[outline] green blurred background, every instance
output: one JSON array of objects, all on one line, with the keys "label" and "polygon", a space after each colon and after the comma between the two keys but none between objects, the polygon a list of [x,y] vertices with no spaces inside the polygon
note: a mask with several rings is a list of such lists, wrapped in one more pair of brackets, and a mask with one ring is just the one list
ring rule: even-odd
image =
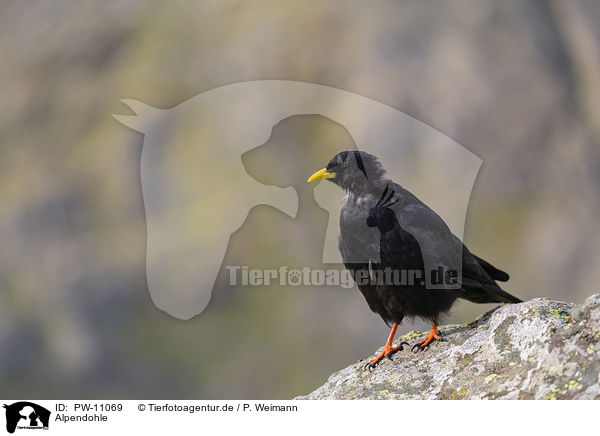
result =
[{"label": "green blurred background", "polygon": [[[143,136],[119,124],[109,114],[129,112],[118,100],[131,97],[167,109],[204,91],[230,83],[260,79],[284,79],[320,83],[370,97],[409,114],[449,136],[484,160],[471,200],[464,236],[470,249],[512,274],[506,289],[524,298],[547,296],[578,303],[598,289],[600,267],[600,3],[593,1],[389,1],[385,2],[177,1],[3,1],[0,5],[0,202],[0,396],[7,398],[287,398],[306,393],[323,383],[331,372],[371,354],[386,339],[387,327],[368,308],[358,290],[270,287],[246,289],[228,287],[226,270],[219,276],[208,309],[190,321],[177,320],[155,308],[150,299],[145,276],[146,231],[139,168]],[[261,236],[272,208],[254,207],[243,227],[232,237],[224,265],[309,265],[318,250],[309,242],[313,227],[327,218],[312,197],[312,188],[298,189],[302,215],[281,221],[287,238]],[[446,321],[467,322],[490,307],[459,302]],[[424,323],[406,323],[402,331],[426,328]],[[262,165],[248,156],[247,165]]]}]

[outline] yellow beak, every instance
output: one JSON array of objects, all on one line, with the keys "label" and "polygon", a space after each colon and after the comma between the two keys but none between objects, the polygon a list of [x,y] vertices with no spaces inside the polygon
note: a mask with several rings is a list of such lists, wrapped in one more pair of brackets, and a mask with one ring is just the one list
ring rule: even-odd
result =
[{"label": "yellow beak", "polygon": [[327,172],[326,168],[324,168],[316,172],[308,178],[307,182],[311,182],[313,181],[332,178],[336,177],[336,173],[331,173]]}]

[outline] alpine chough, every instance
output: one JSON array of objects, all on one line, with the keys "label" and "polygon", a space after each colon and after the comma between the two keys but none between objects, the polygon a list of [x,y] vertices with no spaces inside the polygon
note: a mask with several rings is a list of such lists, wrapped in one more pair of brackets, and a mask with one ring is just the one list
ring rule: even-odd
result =
[{"label": "alpine chough", "polygon": [[405,317],[417,317],[429,320],[434,324],[427,336],[412,346],[413,351],[425,350],[433,340],[441,339],[438,324],[440,314],[447,312],[458,297],[477,303],[520,303],[520,299],[502,290],[495,281],[508,281],[509,275],[470,252],[460,239],[454,235],[440,216],[407,190],[385,177],[385,171],[376,156],[360,151],[344,151],[334,156],[325,167],[312,175],[307,182],[326,179],[348,192],[340,216],[340,231],[338,235],[338,247],[345,266],[349,270],[372,311],[379,314],[392,330],[382,353],[366,365],[372,369],[383,359],[402,349],[404,342],[394,348],[392,344],[398,326]]}]

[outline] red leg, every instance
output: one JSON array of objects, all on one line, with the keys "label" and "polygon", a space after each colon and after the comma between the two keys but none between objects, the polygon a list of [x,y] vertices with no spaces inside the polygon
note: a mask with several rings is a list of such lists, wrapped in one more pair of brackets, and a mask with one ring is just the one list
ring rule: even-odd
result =
[{"label": "red leg", "polygon": [[425,338],[412,346],[411,351],[421,351],[426,349],[430,346],[428,345],[435,340],[442,340],[440,333],[438,329],[438,324],[439,314],[437,314],[434,319],[433,325],[431,329]]},{"label": "red leg", "polygon": [[382,352],[375,358],[365,365],[366,368],[371,369],[375,368],[378,363],[385,357],[390,358],[391,360],[391,355],[398,351],[402,350],[404,344],[409,345],[409,344],[405,342],[401,342],[398,346],[394,347],[392,346],[395,335],[398,327],[398,323],[394,323],[391,330],[389,337],[384,347]]}]

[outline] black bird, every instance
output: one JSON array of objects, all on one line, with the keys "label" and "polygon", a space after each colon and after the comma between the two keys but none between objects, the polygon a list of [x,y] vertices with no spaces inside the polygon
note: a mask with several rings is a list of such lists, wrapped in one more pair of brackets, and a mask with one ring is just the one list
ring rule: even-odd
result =
[{"label": "black bird", "polygon": [[433,340],[441,339],[437,326],[440,314],[448,311],[458,297],[477,303],[520,303],[520,299],[502,290],[495,281],[508,281],[509,275],[470,252],[439,216],[409,191],[385,177],[385,171],[376,156],[360,151],[343,151],[332,158],[326,167],[313,174],[307,182],[326,179],[347,191],[346,201],[341,212],[338,245],[345,266],[349,270],[372,311],[379,314],[392,330],[382,353],[366,365],[371,368],[403,347],[404,342],[394,348],[392,344],[398,326],[405,317],[419,317],[432,321],[433,325],[426,338],[414,345],[412,350],[425,350]]}]

